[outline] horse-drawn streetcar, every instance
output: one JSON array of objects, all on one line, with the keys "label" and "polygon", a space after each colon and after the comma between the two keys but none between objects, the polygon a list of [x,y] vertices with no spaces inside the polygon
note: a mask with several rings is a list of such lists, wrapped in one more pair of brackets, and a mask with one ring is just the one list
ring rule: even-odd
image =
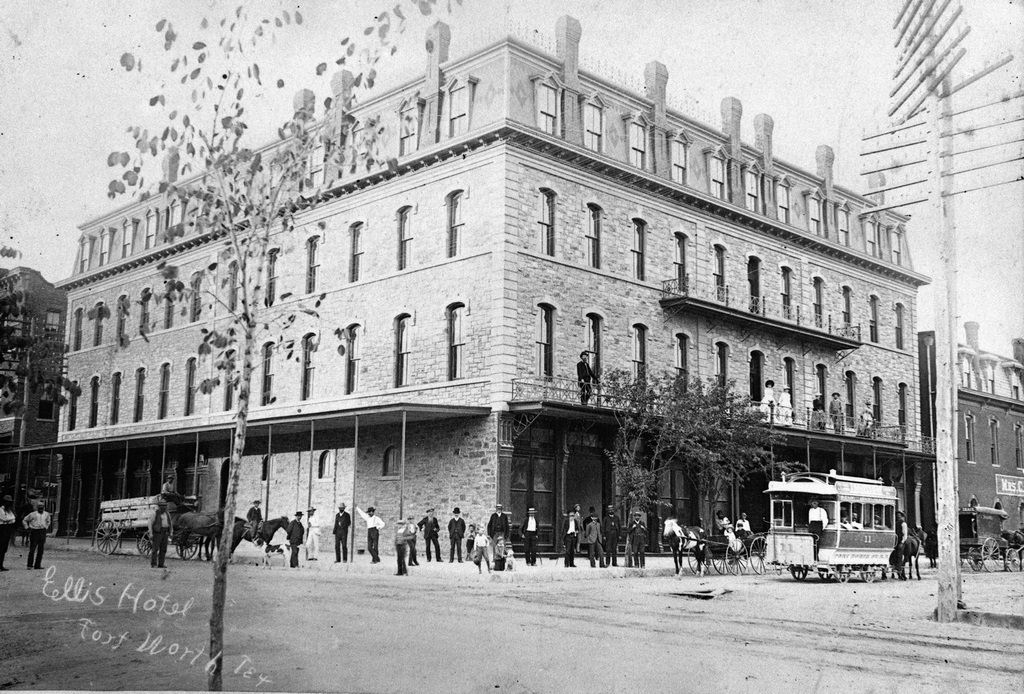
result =
[{"label": "horse-drawn streetcar", "polygon": [[870,583],[887,570],[895,541],[896,511],[896,489],[875,480],[830,473],[800,473],[786,476],[780,481],[770,481],[767,492],[771,500],[770,530],[765,539],[764,562],[780,572],[787,570],[799,581],[816,573],[823,580],[837,580],[844,583],[856,576]]}]

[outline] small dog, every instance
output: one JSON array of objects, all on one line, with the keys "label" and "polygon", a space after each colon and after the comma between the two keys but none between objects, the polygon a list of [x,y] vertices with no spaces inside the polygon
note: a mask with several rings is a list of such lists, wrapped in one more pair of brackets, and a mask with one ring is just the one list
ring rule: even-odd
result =
[{"label": "small dog", "polygon": [[262,556],[261,565],[268,568],[272,567],[272,559],[276,558],[280,558],[281,566],[284,567],[287,565],[283,547],[279,545],[269,545],[266,552]]},{"label": "small dog", "polygon": [[513,550],[509,549],[506,551],[505,564],[505,571],[514,571],[515,562]]}]

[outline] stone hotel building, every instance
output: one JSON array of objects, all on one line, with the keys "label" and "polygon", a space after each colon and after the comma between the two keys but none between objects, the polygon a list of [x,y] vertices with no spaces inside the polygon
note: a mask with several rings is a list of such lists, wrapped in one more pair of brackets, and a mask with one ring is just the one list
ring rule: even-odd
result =
[{"label": "stone hotel building", "polygon": [[[719,128],[668,107],[666,66],[648,63],[641,87],[627,87],[580,65],[580,22],[564,16],[557,23],[553,52],[509,36],[460,57],[449,56],[450,28],[439,22],[429,30],[422,76],[374,95],[346,114],[344,147],[358,140],[360,125],[377,116],[386,128],[381,146],[398,168],[343,176],[332,200],[306,215],[299,233],[276,239],[268,270],[275,306],[287,312],[314,294],[326,293],[318,319],[302,314],[286,335],[298,345],[290,360],[270,339],[261,351],[240,502],[261,498],[271,516],[316,506],[328,518],[337,502],[376,507],[386,521],[435,506],[443,519],[457,505],[471,522],[485,520],[496,502],[504,503],[517,527],[529,505],[537,508],[543,547],[558,549],[555,527],[573,503],[601,508],[618,497],[606,453],[614,434],[614,419],[599,397],[581,405],[573,368],[582,349],[591,351],[594,369],[678,370],[692,377],[730,381],[759,401],[765,379],[791,388],[795,413],[776,456],[805,462],[810,468],[885,477],[912,508],[914,458],[927,460],[918,432],[916,290],[928,280],[913,270],[904,215],[870,212],[870,201],[833,181],[831,148],[816,147],[812,172],[775,158],[771,116],[753,117],[753,144],[741,140],[742,106],[736,98],[723,99]],[[221,320],[222,308],[210,298],[182,303],[166,297],[155,266],[172,262],[194,286],[222,293],[224,268],[208,271],[217,249],[200,231],[164,242],[161,232],[185,213],[153,197],[84,224],[74,274],[60,285],[69,291],[69,374],[82,393],[62,411],[60,445],[64,454],[62,531],[87,534],[96,522],[98,500],[154,493],[165,474],[209,509],[223,499],[234,393],[221,386],[208,395],[196,389],[213,367],[193,354],[200,330]],[[757,526],[767,510],[761,481],[718,501],[729,513],[745,510]],[[849,420],[841,427],[811,427],[812,400],[841,392]],[[664,505],[652,513],[652,527],[672,505],[693,514],[691,491],[678,473],[663,480]],[[862,437],[851,423],[867,402],[877,424]],[[352,87],[351,76],[342,72],[332,83],[339,97]],[[357,547],[366,536],[357,517]]]}]

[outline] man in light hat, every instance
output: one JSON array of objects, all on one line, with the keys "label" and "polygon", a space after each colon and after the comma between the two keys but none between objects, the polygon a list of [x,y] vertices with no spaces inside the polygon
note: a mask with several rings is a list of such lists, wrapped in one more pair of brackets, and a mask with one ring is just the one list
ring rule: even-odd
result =
[{"label": "man in light hat", "polygon": [[434,554],[438,562],[442,562],[439,545],[439,523],[436,517],[434,508],[431,508],[426,511],[426,515],[418,522],[417,526],[422,530],[426,550],[427,562],[432,561],[431,552],[431,545],[434,549]]},{"label": "man in light hat", "polygon": [[36,503],[36,510],[26,516],[23,520],[23,527],[29,531],[29,538],[28,569],[41,569],[41,561],[46,538],[51,524],[51,515],[44,510],[44,504],[41,500]]},{"label": "man in light hat", "polygon": [[536,516],[536,509],[530,506],[527,510],[527,516],[521,526],[521,532],[524,538],[525,550],[525,563],[529,566],[536,566],[536,545],[538,526]]},{"label": "man in light hat", "polygon": [[413,516],[409,515],[405,520],[400,519],[396,522],[395,537],[395,542],[397,566],[396,576],[408,575],[406,559],[406,553],[410,546],[410,542],[415,539],[417,526]]},{"label": "man in light hat", "polygon": [[165,499],[160,498],[154,511],[148,523],[148,528],[151,539],[151,568],[165,568],[165,558],[168,547],[169,538],[173,530],[172,520],[167,510],[168,504]]},{"label": "man in light hat", "polygon": [[299,547],[303,544],[304,534],[304,528],[302,522],[303,512],[297,511],[294,519],[290,522],[287,530],[288,544],[290,551],[290,568],[298,568],[299,564]]},{"label": "man in light hat", "polygon": [[321,525],[320,518],[316,513],[316,507],[308,508],[307,514],[306,555],[308,561],[317,561],[319,548],[319,534]]},{"label": "man in light hat", "polygon": [[347,512],[345,503],[340,503],[338,507],[338,512],[336,515],[333,530],[333,534],[335,538],[335,550],[336,558],[335,563],[339,563],[343,561],[348,562],[348,536],[351,525],[351,515]]},{"label": "man in light hat", "polygon": [[828,410],[834,432],[837,434],[844,434],[844,405],[839,392],[833,392],[829,403]]},{"label": "man in light hat", "polygon": [[645,568],[645,551],[647,543],[647,538],[648,530],[641,510],[638,509],[634,511],[633,518],[630,522],[627,532],[630,538],[632,555],[632,565],[636,568]]},{"label": "man in light hat", "polygon": [[378,551],[379,537],[380,530],[385,527],[384,521],[379,517],[375,515],[375,508],[371,505],[366,512],[362,511],[358,506],[355,511],[362,517],[367,526],[367,550],[371,557],[371,563],[380,563]]},{"label": "man in light hat", "polygon": [[870,401],[866,401],[863,409],[859,416],[858,427],[858,436],[867,437],[871,436],[874,423],[873,409]]},{"label": "man in light hat", "polygon": [[609,504],[606,508],[606,512],[601,522],[602,535],[604,539],[604,546],[603,544],[606,565],[617,566],[617,547],[621,530],[621,524],[613,505]]},{"label": "man in light hat", "polygon": [[450,543],[450,558],[449,563],[453,563],[457,554],[459,563],[462,563],[462,541],[466,534],[466,525],[465,521],[461,516],[460,507],[455,507],[452,512],[453,516],[449,521],[448,528]]},{"label": "man in light hat", "polygon": [[4,559],[15,530],[16,517],[13,511],[13,498],[9,495],[5,495],[0,502],[0,571],[9,571],[4,566]]}]

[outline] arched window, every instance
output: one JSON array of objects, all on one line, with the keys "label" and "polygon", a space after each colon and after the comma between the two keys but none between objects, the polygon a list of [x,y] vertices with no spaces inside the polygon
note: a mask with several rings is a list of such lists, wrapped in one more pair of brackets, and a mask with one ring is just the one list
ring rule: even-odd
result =
[{"label": "arched window", "polygon": [[587,262],[589,266],[596,269],[600,269],[601,265],[601,232],[603,211],[600,207],[592,203],[588,203],[587,247]]},{"label": "arched window", "polygon": [[990,463],[994,466],[999,466],[1000,463],[999,458],[998,441],[999,421],[994,417],[990,417],[988,421],[989,430],[990,452]]},{"label": "arched window", "polygon": [[306,241],[306,261],[305,294],[312,294],[317,291],[317,287],[319,264],[319,246],[320,240],[318,236],[313,236]]},{"label": "arched window", "polygon": [[781,304],[783,317],[790,320],[796,319],[792,307],[792,269],[789,267],[781,267]]},{"label": "arched window", "polygon": [[78,381],[73,381],[72,386],[69,390],[68,403],[68,415],[67,430],[71,431],[75,430],[77,423],[77,411],[79,395]]},{"label": "arched window", "polygon": [[647,327],[639,323],[633,325],[633,353],[632,360],[633,366],[632,373],[634,379],[639,380],[646,378],[647,364],[646,356],[647,346]]},{"label": "arched window", "polygon": [[267,481],[269,476],[269,455],[263,455],[261,462],[261,481]]},{"label": "arched window", "polygon": [[763,383],[764,377],[764,354],[758,350],[754,350],[750,352],[749,367],[749,391],[751,401],[756,402],[762,401],[764,397]]},{"label": "arched window", "polygon": [[842,286],[843,303],[842,318],[844,326],[849,327],[852,323],[852,289],[848,286]]},{"label": "arched window", "polygon": [[633,245],[632,249],[633,269],[634,278],[641,281],[645,281],[646,237],[646,230],[647,226],[645,221],[635,217],[632,221],[633,225]]},{"label": "arched window", "polygon": [[410,338],[411,317],[407,314],[403,314],[396,317],[394,324],[395,348],[395,386],[399,387],[409,385],[410,379],[410,355],[411,351]]},{"label": "arched window", "polygon": [[354,283],[359,281],[360,277],[362,249],[361,239],[363,227],[362,222],[356,222],[349,227],[350,245],[349,282]]},{"label": "arched window", "polygon": [[554,325],[554,307],[547,304],[538,304],[537,336],[536,340],[537,368],[537,375],[548,380],[554,377],[554,353],[553,349]]},{"label": "arched window", "polygon": [[107,310],[105,304],[102,302],[98,302],[94,308],[95,315],[94,320],[94,347],[102,345],[103,335],[103,325]]},{"label": "arched window", "polygon": [[201,319],[202,311],[202,288],[203,274],[200,272],[193,274],[190,283],[190,299],[189,318],[190,322],[196,322]]},{"label": "arched window", "polygon": [[726,272],[726,250],[724,246],[717,244],[714,247],[714,271],[713,275],[718,301],[727,301],[728,295],[725,272]]},{"label": "arched window", "polygon": [[279,249],[273,249],[267,252],[266,279],[266,289],[264,302],[267,307],[272,306],[275,302],[277,298],[278,272]]},{"label": "arched window", "polygon": [[150,249],[156,245],[156,238],[159,215],[152,210],[148,210],[146,213],[145,225],[146,223],[145,236],[145,249]]},{"label": "arched window", "polygon": [[72,350],[77,351],[82,348],[82,342],[83,322],[84,310],[81,308],[77,308],[74,312]]},{"label": "arched window", "polygon": [[449,194],[446,199],[447,223],[447,257],[451,258],[456,256],[460,253],[462,236],[463,222],[462,210],[463,206],[463,191],[459,190]]},{"label": "arched window", "polygon": [[398,477],[400,473],[400,465],[399,452],[396,447],[392,446],[386,449],[383,458],[382,473],[382,477]]},{"label": "arched window", "polygon": [[816,276],[813,280],[813,309],[814,323],[816,327],[820,328],[824,327],[824,281],[820,278]]},{"label": "arched window", "polygon": [[119,423],[119,419],[121,396],[122,374],[119,372],[112,373],[111,382],[110,412],[109,419],[109,425],[115,425]]},{"label": "arched window", "polygon": [[227,299],[226,303],[229,311],[233,312],[237,309],[239,294],[239,267],[237,261],[232,261],[228,267],[228,275],[226,279],[227,287]]},{"label": "arched window", "polygon": [[406,269],[412,261],[412,237],[410,223],[410,219],[412,208],[407,205],[398,210],[397,217],[397,269],[401,271]]},{"label": "arched window", "polygon": [[871,342],[878,342],[878,296],[871,296],[869,299],[869,309],[870,313],[869,322],[869,338]]},{"label": "arched window", "polygon": [[749,294],[749,309],[751,313],[761,313],[763,309],[761,298],[760,273],[761,269],[761,260],[756,257],[752,256],[748,259],[747,268],[747,274]]},{"label": "arched window", "polygon": [[463,329],[465,306],[459,302],[449,306],[446,311],[448,354],[448,380],[456,380],[464,377],[464,355],[465,341]]},{"label": "arched window", "polygon": [[844,379],[846,394],[845,414],[848,419],[852,421],[855,411],[857,394],[856,389],[856,373],[852,371],[845,371],[845,379]]},{"label": "arched window", "polygon": [[898,383],[898,423],[904,430],[904,434],[907,421],[908,387],[906,383]]},{"label": "arched window", "polygon": [[323,479],[325,476],[332,460],[331,450],[325,450],[321,452],[318,460],[317,471],[317,475],[318,479]]},{"label": "arched window", "polygon": [[687,388],[689,379],[688,361],[689,343],[688,336],[683,333],[677,333],[675,337],[676,339],[675,360],[676,378],[682,380],[684,390]]},{"label": "arched window", "polygon": [[350,394],[356,392],[358,385],[358,368],[360,356],[360,348],[361,326],[357,324],[352,324],[347,327],[345,333],[346,338],[345,351],[346,369],[345,394]]},{"label": "arched window", "polygon": [[729,346],[724,342],[715,342],[716,358],[715,364],[716,368],[716,382],[719,387],[726,387],[729,375],[728,370]]},{"label": "arched window", "polygon": [[798,404],[796,395],[797,391],[795,385],[795,370],[796,372],[795,359],[787,356],[784,360],[784,378],[785,380],[784,387],[790,390],[792,406],[795,408]]},{"label": "arched window", "polygon": [[98,376],[93,376],[90,382],[90,399],[88,423],[89,428],[93,428],[97,426],[98,418],[100,380]]},{"label": "arched window", "polygon": [[185,393],[184,416],[189,416],[195,413],[196,376],[196,358],[189,358],[186,363]]},{"label": "arched window", "polygon": [[817,396],[820,398],[823,405],[827,402],[827,378],[828,372],[827,367],[823,364],[817,364],[815,368],[816,372]]},{"label": "arched window", "polygon": [[541,188],[539,192],[538,227],[538,234],[539,252],[551,256],[555,256],[555,230],[556,208],[556,195],[551,189]]},{"label": "arched window", "polygon": [[686,235],[677,231],[674,235],[675,243],[674,250],[675,254],[674,265],[676,282],[677,284],[676,289],[681,293],[687,293],[688,288],[687,273],[687,249],[688,239]]},{"label": "arched window", "polygon": [[164,329],[171,329],[174,325],[175,301],[175,289],[173,281],[167,281],[165,284],[164,309]]},{"label": "arched window", "polygon": [[138,330],[140,335],[144,335],[148,333],[150,329],[150,303],[152,296],[152,290],[147,287],[142,290],[139,301],[140,307]]},{"label": "arched window", "polygon": [[133,422],[138,422],[142,421],[144,414],[145,390],[145,384],[146,372],[145,368],[139,367],[135,373],[135,394],[133,412]]},{"label": "arched window", "polygon": [[263,345],[261,353],[262,359],[261,384],[261,397],[260,404],[265,406],[272,403],[274,399],[273,394],[273,365],[274,343],[268,342]]},{"label": "arched window", "polygon": [[588,313],[586,317],[587,319],[587,350],[591,356],[591,367],[595,374],[600,377],[601,371],[602,349],[602,337],[603,319],[598,313]]},{"label": "arched window", "polygon": [[223,410],[228,411],[232,410],[234,406],[234,399],[236,387],[235,378],[235,365],[234,361],[235,355],[235,350],[229,350],[225,353],[223,374],[224,392]]},{"label": "arched window", "polygon": [[129,303],[127,295],[120,295],[116,303],[116,307],[117,315],[116,319],[115,344],[122,345],[124,340],[127,338],[126,325],[129,309]]},{"label": "arched window", "polygon": [[895,324],[894,328],[895,336],[895,345],[897,349],[904,349],[904,305],[898,302],[895,306]]},{"label": "arched window", "polygon": [[300,394],[300,400],[305,401],[312,397],[315,367],[313,363],[313,354],[316,348],[314,333],[309,333],[302,338],[301,345],[301,371]]},{"label": "arched window", "polygon": [[975,418],[973,414],[967,413],[964,417],[965,422],[964,431],[964,443],[966,459],[971,462],[975,461],[975,449],[974,445],[975,437]]},{"label": "arched window", "polygon": [[168,413],[169,391],[170,383],[170,372],[171,368],[169,363],[163,363],[160,368],[160,376],[158,400],[158,419],[162,420],[166,418]]},{"label": "arched window", "polygon": [[882,405],[883,383],[882,378],[878,377],[874,377],[872,380],[873,401],[873,416],[876,426],[880,424],[882,420],[883,409]]}]

